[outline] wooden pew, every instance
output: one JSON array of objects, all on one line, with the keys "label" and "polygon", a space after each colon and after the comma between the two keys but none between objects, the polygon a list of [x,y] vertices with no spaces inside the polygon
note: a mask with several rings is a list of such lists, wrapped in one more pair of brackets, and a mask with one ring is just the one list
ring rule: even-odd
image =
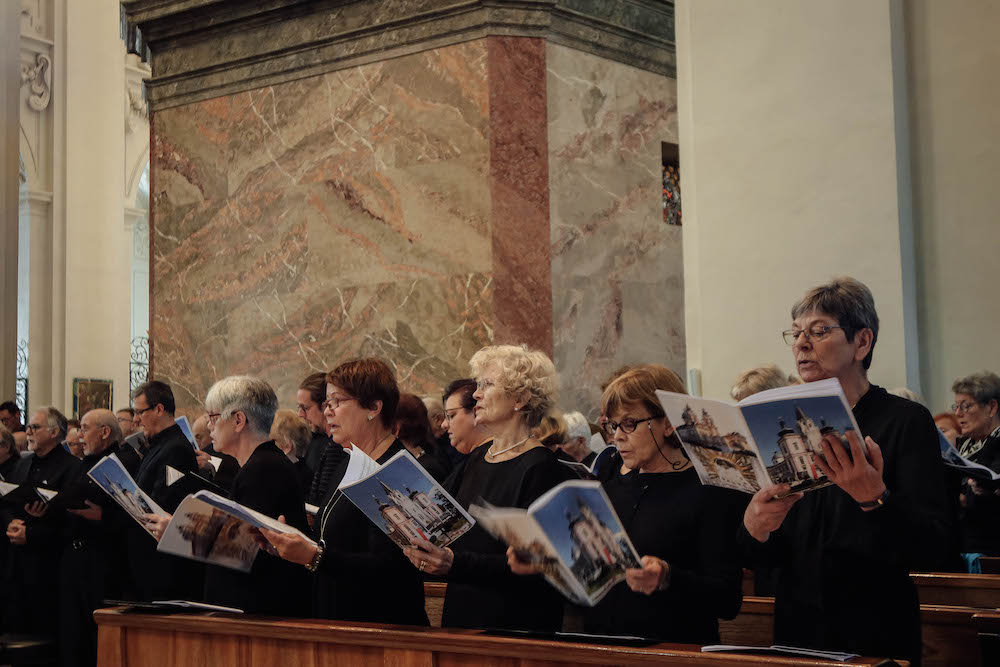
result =
[{"label": "wooden pew", "polygon": [[981,612],[976,614],[973,619],[976,625],[983,665],[1000,665],[1000,610],[991,612]]},{"label": "wooden pew", "polygon": [[[974,617],[984,610],[971,607],[935,605],[921,605],[922,655],[925,666],[977,667],[980,661]],[[773,636],[774,598],[752,597],[745,597],[739,616],[731,621],[720,621],[721,644],[769,645]]]},{"label": "wooden pew", "polygon": [[910,575],[917,587],[920,604],[976,607],[986,609],[1000,608],[1000,575],[951,573],[915,573]]},{"label": "wooden pew", "polygon": [[648,665],[685,665],[693,667],[762,667],[766,665],[817,667],[894,664],[884,659],[862,658],[845,663],[810,659],[711,653],[701,653],[697,645],[659,644],[642,647],[614,646],[492,636],[476,630],[448,630],[327,621],[316,619],[286,619],[236,615],[138,614],[114,608],[95,611],[98,628],[98,664],[102,667],[157,667],[222,665],[240,667],[288,664],[298,667],[324,667],[336,665],[395,667],[552,667],[581,664]]},{"label": "wooden pew", "polygon": [[979,558],[979,563],[982,574],[1000,574],[1000,557],[990,557],[984,556]]},{"label": "wooden pew", "polygon": [[432,627],[440,628],[442,624],[443,606],[446,587],[446,583],[442,582],[424,582],[425,605],[425,609]]}]

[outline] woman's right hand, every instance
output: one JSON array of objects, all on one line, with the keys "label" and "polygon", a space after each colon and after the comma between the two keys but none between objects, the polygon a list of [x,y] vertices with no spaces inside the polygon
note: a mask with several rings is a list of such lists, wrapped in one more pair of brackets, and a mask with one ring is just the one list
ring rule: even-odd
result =
[{"label": "woman's right hand", "polygon": [[517,552],[511,545],[506,552],[508,565],[513,573],[522,576],[538,574],[542,572],[540,564],[530,563],[518,559]]},{"label": "woman's right hand", "polygon": [[[313,543],[300,535],[287,533],[260,528],[260,533],[274,549],[281,558],[304,566],[310,564],[318,551],[318,547]],[[287,523],[283,515],[277,519],[282,523]]]}]

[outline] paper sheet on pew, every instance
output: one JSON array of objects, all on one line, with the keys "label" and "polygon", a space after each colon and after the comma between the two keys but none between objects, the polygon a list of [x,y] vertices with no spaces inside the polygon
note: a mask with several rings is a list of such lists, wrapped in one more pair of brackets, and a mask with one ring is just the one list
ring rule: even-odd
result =
[{"label": "paper sheet on pew", "polygon": [[961,456],[956,448],[951,444],[940,430],[938,430],[939,444],[944,463],[950,467],[961,470],[967,475],[991,481],[1000,480],[1000,474],[981,464],[973,462],[968,459]]},{"label": "paper sheet on pew", "polygon": [[250,570],[259,550],[259,546],[255,538],[255,528],[265,528],[278,532],[298,535],[315,546],[314,541],[297,529],[204,489],[186,497],[175,511],[158,544],[157,551],[246,572]]},{"label": "paper sheet on pew", "polygon": [[514,548],[520,560],[540,566],[547,581],[569,599],[579,604],[593,606],[603,598],[610,589],[625,579],[625,569],[640,567],[640,559],[606,494],[598,481],[571,481],[559,484],[535,500],[527,509],[494,507],[487,504],[473,504],[470,511],[485,529],[498,539]]},{"label": "paper sheet on pew", "polygon": [[734,405],[728,403],[657,390],[656,394],[686,454],[693,464],[703,484],[729,488],[752,494],[767,485],[788,483],[792,492],[805,492],[828,486],[830,482],[815,462],[817,456],[822,455],[824,440],[836,440],[850,454],[849,433],[854,431],[866,452],[864,441],[838,379],[834,378],[820,381],[770,390],[753,395]]},{"label": "paper sheet on pew", "polygon": [[798,657],[817,658],[840,662],[844,662],[860,656],[857,654],[842,652],[826,651],[806,648],[776,645],[766,647],[756,646],[724,645],[708,645],[701,648],[701,652],[721,652],[756,653],[786,655]]}]

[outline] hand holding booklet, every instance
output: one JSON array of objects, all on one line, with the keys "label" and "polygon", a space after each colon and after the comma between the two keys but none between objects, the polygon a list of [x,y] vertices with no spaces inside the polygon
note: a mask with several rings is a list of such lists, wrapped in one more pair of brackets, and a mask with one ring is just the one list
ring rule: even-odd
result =
[{"label": "hand holding booklet", "polygon": [[152,536],[153,534],[143,518],[143,514],[166,514],[159,505],[140,488],[129,474],[115,454],[103,458],[88,471],[88,476],[117,503]]},{"label": "hand holding booklet", "polygon": [[515,549],[519,560],[539,566],[548,582],[569,599],[582,605],[593,606],[614,586],[625,579],[625,569],[640,567],[640,559],[610,502],[599,482],[572,480],[558,485],[539,497],[526,509],[473,505],[470,510],[484,528],[494,536]]},{"label": "hand holding booklet", "polygon": [[767,485],[788,483],[793,493],[813,490],[831,484],[816,463],[817,457],[822,457],[824,443],[839,443],[850,457],[852,438],[867,455],[864,441],[838,379],[830,379],[765,391],[746,398],[737,405],[657,390],[657,396],[687,455],[691,460],[703,484],[734,489],[752,494]]},{"label": "hand holding booklet", "polygon": [[202,490],[185,498],[177,508],[159,541],[157,551],[246,572],[250,570],[260,548],[256,536],[256,529],[265,528],[273,531],[299,535],[310,543],[315,544],[310,538],[295,528],[209,491]]}]

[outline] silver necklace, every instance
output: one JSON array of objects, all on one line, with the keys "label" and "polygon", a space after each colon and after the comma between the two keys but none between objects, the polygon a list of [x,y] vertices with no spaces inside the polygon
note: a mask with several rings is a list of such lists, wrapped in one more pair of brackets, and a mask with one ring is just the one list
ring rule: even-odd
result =
[{"label": "silver necklace", "polygon": [[531,434],[520,441],[498,452],[494,452],[492,445],[488,452],[494,459],[503,454],[514,449],[524,443],[531,438]]}]

